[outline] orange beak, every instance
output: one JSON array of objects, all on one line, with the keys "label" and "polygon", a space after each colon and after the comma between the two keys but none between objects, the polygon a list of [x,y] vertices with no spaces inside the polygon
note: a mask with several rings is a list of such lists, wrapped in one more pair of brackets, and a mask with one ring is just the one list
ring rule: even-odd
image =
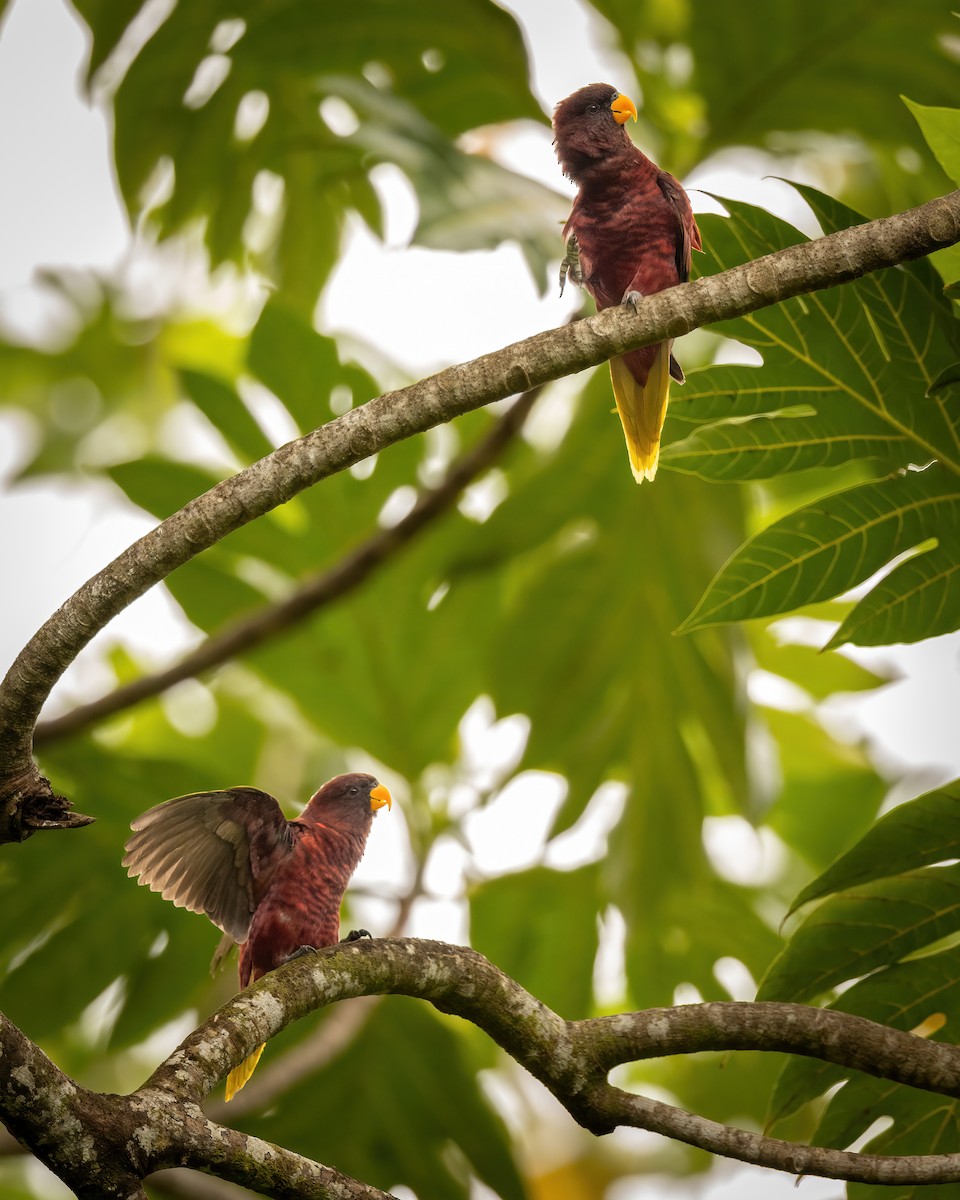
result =
[{"label": "orange beak", "polygon": [[611,105],[611,110],[617,123],[622,125],[631,117],[635,122],[638,116],[636,107],[631,99],[623,94],[619,94],[614,99]]},{"label": "orange beak", "polygon": [[375,812],[379,809],[385,806],[389,809],[392,807],[392,798],[387,788],[382,785],[378,784],[370,790],[370,801],[371,809]]}]

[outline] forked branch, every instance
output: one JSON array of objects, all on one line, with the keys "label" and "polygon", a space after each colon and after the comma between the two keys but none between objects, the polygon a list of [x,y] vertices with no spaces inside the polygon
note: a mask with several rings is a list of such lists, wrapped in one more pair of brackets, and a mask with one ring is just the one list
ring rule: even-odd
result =
[{"label": "forked branch", "polygon": [[12,1025],[0,1016],[0,1115],[22,1142],[74,1187],[86,1180],[86,1195],[138,1195],[139,1181],[155,1171],[185,1164],[268,1195],[380,1200],[384,1194],[333,1170],[210,1121],[200,1107],[222,1078],[254,1048],[299,1018],[348,997],[394,994],[419,997],[478,1026],[550,1091],[581,1126],[598,1135],[625,1125],[656,1132],[726,1157],[791,1173],[878,1184],[960,1183],[960,1154],[892,1156],[848,1152],[793,1143],[722,1125],[609,1084],[607,1074],[619,1064],[668,1055],[746,1049],[800,1054],[953,1098],[960,1098],[960,1047],[931,1041],[839,1011],[782,1003],[706,1003],[574,1021],[562,1019],[476,951],[444,943],[406,938],[363,941],[330,947],[271,972],[204,1021],[138,1090],[128,1096],[108,1096],[79,1089]]}]

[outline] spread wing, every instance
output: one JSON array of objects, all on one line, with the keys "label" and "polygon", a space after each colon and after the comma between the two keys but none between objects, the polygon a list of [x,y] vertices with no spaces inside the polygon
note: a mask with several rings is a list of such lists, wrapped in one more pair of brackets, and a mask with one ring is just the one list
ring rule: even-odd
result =
[{"label": "spread wing", "polygon": [[207,915],[211,921],[240,944],[246,939],[252,915],[277,867],[290,853],[294,842],[291,827],[273,796],[248,786],[228,790],[196,793],[167,801],[143,813],[132,823],[133,835],[127,840],[123,861],[129,875],[181,908]]},{"label": "spread wing", "polygon": [[686,282],[689,278],[693,249],[702,250],[701,238],[688,196],[680,183],[669,172],[661,171],[657,180],[661,192],[674,208],[678,218],[678,234],[676,248],[676,264],[680,282]]}]

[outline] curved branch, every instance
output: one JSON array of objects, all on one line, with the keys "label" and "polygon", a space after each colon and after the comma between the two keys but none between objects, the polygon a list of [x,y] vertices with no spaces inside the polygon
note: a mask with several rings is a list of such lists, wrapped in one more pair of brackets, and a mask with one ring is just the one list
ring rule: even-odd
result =
[{"label": "curved branch", "polygon": [[606,1077],[612,1066],[639,1059],[707,1050],[772,1050],[804,1055],[960,1099],[960,1047],[928,1040],[839,1011],[775,1002],[710,1003],[566,1022],[474,950],[432,941],[397,939],[339,945],[279,968],[229,1002],[188,1037],[143,1087],[181,1095],[198,1104],[252,1049],[307,1013],[346,997],[388,994],[417,996],[478,1026],[551,1091],[577,1122],[597,1135],[623,1125],[649,1130],[731,1158],[800,1175],[811,1174],[852,1181],[900,1184],[960,1181],[960,1154],[909,1156],[871,1155],[806,1146],[731,1128],[610,1085]]},{"label": "curved branch", "polygon": [[181,1097],[144,1088],[130,1096],[99,1094],[78,1086],[0,1012],[0,1115],[13,1134],[76,1193],[80,1200],[147,1200],[140,1181],[159,1168],[186,1165],[256,1190],[267,1197],[302,1197],[306,1200],[390,1200],[382,1191],[281,1147],[210,1121],[196,1105],[182,1102]]},{"label": "curved branch", "polygon": [[799,294],[843,283],[873,271],[923,256],[960,240],[960,194],[959,190],[910,211],[801,243],[722,273],[673,288],[645,299],[636,314],[628,307],[611,308],[569,326],[542,333],[366,403],[278,450],[189,503],[131,546],[84,585],[38,631],[16,659],[0,688],[0,841],[19,840],[33,832],[34,806],[51,804],[52,792],[32,761],[32,735],[44,701],[65,668],[111,618],[171,572],[230,533],[317,482],[397,442],[480,407],[601,362],[631,349],[684,334],[701,325],[740,316]]}]

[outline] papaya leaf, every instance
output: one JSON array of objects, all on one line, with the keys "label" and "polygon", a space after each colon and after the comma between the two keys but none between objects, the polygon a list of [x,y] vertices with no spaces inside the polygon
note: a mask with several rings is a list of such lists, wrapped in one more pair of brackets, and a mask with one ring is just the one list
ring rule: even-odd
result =
[{"label": "papaya leaf", "polygon": [[[776,614],[839,595],[860,583],[895,558],[934,538],[948,560],[960,544],[960,476],[933,467],[849,488],[795,512],[750,539],[725,564],[679,631],[685,632],[715,624]],[[940,554],[925,568],[921,554],[913,571],[888,576],[880,602],[875,601],[867,636],[876,639],[876,622],[882,621],[887,641],[914,641],[930,634],[932,620],[943,633],[960,625],[960,606],[947,603],[958,585],[956,573]],[[856,638],[860,603],[846,619],[831,645]]]},{"label": "papaya leaf", "polygon": [[960,780],[900,805],[879,819],[853,847],[841,856],[824,872],[803,889],[790,907],[789,914],[806,904],[837,892],[922,867],[960,857]]},{"label": "papaya leaf", "polygon": [[960,930],[960,868],[956,864],[908,871],[893,877],[868,883],[828,898],[801,924],[765,976],[758,990],[758,998],[806,1002],[839,984],[900,960]]}]

